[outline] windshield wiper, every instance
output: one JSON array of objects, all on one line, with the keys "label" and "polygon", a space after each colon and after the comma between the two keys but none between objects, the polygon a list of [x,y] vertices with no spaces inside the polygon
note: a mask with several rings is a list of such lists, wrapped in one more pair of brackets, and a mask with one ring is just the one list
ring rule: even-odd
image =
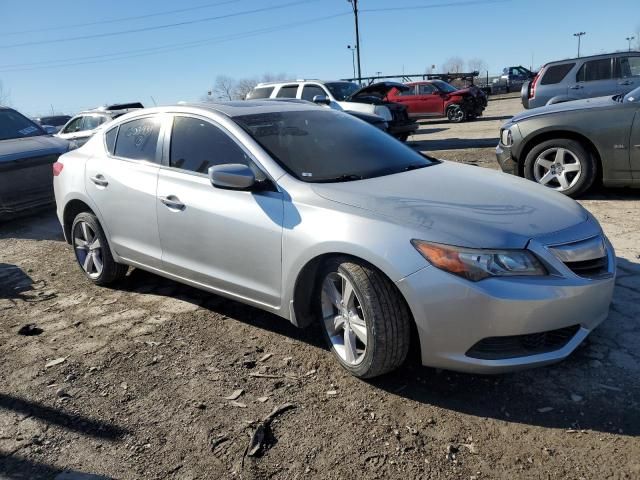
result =
[{"label": "windshield wiper", "polygon": [[364,177],[360,175],[352,174],[344,174],[346,175],[342,175],[335,177],[322,179],[317,181],[318,183],[343,182],[360,180],[364,179]]}]

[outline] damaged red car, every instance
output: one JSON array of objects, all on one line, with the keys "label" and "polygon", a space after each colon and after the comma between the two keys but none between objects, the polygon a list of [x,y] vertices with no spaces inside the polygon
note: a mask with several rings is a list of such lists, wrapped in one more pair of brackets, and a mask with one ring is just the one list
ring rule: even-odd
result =
[{"label": "damaged red car", "polygon": [[394,89],[388,93],[387,99],[407,106],[409,117],[435,117],[446,116],[449,121],[456,123],[474,119],[481,116],[487,105],[487,98],[485,93],[480,89],[474,86],[467,88],[459,89],[441,80],[432,80],[409,83],[405,84],[410,88],[404,92]]}]

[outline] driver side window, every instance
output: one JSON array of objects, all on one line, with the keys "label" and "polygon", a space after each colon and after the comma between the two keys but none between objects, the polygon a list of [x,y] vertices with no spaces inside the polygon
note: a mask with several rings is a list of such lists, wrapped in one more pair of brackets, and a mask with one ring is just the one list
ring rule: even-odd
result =
[{"label": "driver side window", "polygon": [[205,120],[193,117],[175,116],[171,136],[169,165],[171,167],[206,175],[211,166],[223,164],[241,164],[249,166],[254,172],[258,181],[266,178],[264,174],[257,168],[242,148],[222,129]]}]

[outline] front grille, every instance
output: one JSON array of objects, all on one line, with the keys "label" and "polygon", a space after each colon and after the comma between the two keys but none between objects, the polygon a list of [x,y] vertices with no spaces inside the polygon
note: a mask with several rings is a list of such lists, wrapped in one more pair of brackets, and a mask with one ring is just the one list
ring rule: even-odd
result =
[{"label": "front grille", "polygon": [[587,278],[597,278],[608,273],[608,259],[605,255],[604,257],[589,260],[570,262],[565,262],[566,266],[579,276]]},{"label": "front grille", "polygon": [[465,354],[469,357],[488,360],[497,360],[514,358],[527,356],[551,352],[562,348],[573,338],[580,328],[579,324],[568,327],[539,333],[512,336],[490,337],[483,339],[470,348]]}]

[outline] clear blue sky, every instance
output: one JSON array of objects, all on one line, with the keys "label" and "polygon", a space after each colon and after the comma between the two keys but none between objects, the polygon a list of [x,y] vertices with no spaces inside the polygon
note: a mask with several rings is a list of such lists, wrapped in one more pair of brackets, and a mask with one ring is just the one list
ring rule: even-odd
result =
[{"label": "clear blue sky", "polygon": [[[178,26],[114,35],[110,33],[202,19],[292,3],[296,0],[157,0],[153,1],[105,0],[0,0],[0,81],[10,94],[10,104],[28,115],[48,113],[51,108],[68,113],[110,102],[139,100],[150,105],[152,95],[159,104],[196,100],[209,89],[217,75],[223,74],[238,78],[285,72],[294,77],[333,79],[352,76],[351,54],[345,46],[354,43],[353,20],[347,0],[317,0],[277,9]],[[575,56],[577,47],[573,32],[584,31],[582,54],[590,54],[627,48],[626,37],[640,31],[640,0],[513,0],[421,9],[410,7],[455,3],[465,0],[360,0],[363,75],[424,72],[431,63],[440,66],[451,56],[483,59],[493,73],[505,66],[519,64],[536,67],[550,60]],[[89,26],[73,26],[203,6],[187,11]],[[197,45],[179,49],[149,50],[191,42]],[[393,7],[400,9],[373,13],[365,10]],[[340,13],[345,15],[309,23],[303,23]],[[100,37],[57,41],[62,39],[104,34]]]}]

